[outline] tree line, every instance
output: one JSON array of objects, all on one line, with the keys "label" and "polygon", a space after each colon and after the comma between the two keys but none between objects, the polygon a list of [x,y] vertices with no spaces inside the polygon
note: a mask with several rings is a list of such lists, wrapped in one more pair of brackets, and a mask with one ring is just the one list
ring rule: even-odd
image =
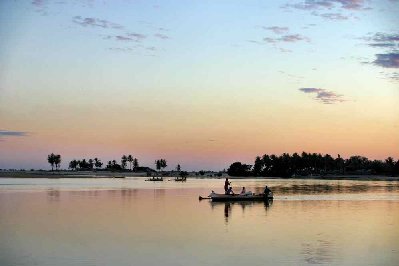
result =
[{"label": "tree line", "polygon": [[[139,162],[137,158],[135,158],[131,155],[123,155],[121,158],[120,164],[115,160],[109,161],[105,167],[105,169],[110,170],[125,170],[136,171],[139,166]],[[69,169],[79,171],[90,170],[94,170],[94,169],[98,170],[102,169],[103,163],[100,159],[96,158],[92,159],[74,159],[69,162]],[[55,165],[55,170],[59,170],[61,162],[61,155],[57,155],[51,152],[47,159],[48,162],[51,166],[53,171]],[[129,168],[126,167],[129,165]],[[165,163],[166,165],[166,160]]]},{"label": "tree line", "polygon": [[345,159],[339,155],[335,158],[328,154],[323,155],[319,153],[310,153],[302,152],[301,154],[295,153],[291,155],[287,153],[280,155],[270,155],[266,154],[261,157],[259,156],[256,157],[253,165],[249,165],[238,162],[231,164],[227,171],[230,176],[240,176],[244,177],[249,176],[272,177],[285,177],[300,176],[319,175],[334,174],[338,175],[351,174],[377,174],[394,176],[399,174],[399,160],[395,161],[391,156],[383,161],[381,160],[370,160],[365,157],[356,155]]}]

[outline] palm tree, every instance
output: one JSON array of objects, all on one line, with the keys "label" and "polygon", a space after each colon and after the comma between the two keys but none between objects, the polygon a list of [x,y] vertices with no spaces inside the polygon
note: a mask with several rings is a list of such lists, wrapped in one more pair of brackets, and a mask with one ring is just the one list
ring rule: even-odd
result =
[{"label": "palm tree", "polygon": [[124,170],[127,164],[126,161],[127,163],[127,156],[125,155],[124,154],[121,158],[121,166]]},{"label": "palm tree", "polygon": [[50,153],[52,154],[48,155],[48,162],[51,166],[52,167],[52,171],[54,170],[55,160],[55,155],[54,153]]},{"label": "palm tree", "polygon": [[160,159],[160,163],[161,169],[162,169],[167,167],[167,161],[164,159]]},{"label": "palm tree", "polygon": [[75,160],[72,160],[69,164],[69,168],[73,170],[77,170],[78,162],[78,161],[74,159]]},{"label": "palm tree", "polygon": [[95,158],[94,161],[95,166],[97,169],[102,167],[103,163],[101,162],[102,161],[97,158]]},{"label": "palm tree", "polygon": [[156,160],[155,162],[156,168],[159,172],[161,169],[161,161],[160,160]]},{"label": "palm tree", "polygon": [[134,159],[133,159],[132,155],[128,155],[127,158],[128,163],[129,161],[129,169],[132,170],[132,163]]},{"label": "palm tree", "polygon": [[134,158],[133,161],[133,169],[135,172],[138,166],[139,168],[139,163],[137,158]]},{"label": "palm tree", "polygon": [[59,170],[61,162],[61,155],[55,155],[55,159],[54,161],[56,168],[56,170]]},{"label": "palm tree", "polygon": [[90,169],[91,170],[93,170],[94,164],[94,163],[93,159],[89,159],[88,162]]}]

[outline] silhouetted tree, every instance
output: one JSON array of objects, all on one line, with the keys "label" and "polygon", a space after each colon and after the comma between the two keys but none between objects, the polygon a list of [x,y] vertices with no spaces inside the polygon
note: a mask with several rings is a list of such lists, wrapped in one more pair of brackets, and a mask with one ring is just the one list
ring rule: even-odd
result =
[{"label": "silhouetted tree", "polygon": [[136,170],[139,166],[139,163],[137,158],[134,158],[133,161],[133,170],[136,171]]},{"label": "silhouetted tree", "polygon": [[98,170],[99,169],[102,167],[103,163],[97,158],[94,159],[95,166]]},{"label": "silhouetted tree", "polygon": [[56,170],[59,170],[61,162],[61,155],[55,155],[55,161],[54,161],[56,168]]},{"label": "silhouetted tree", "polygon": [[78,165],[78,161],[74,159],[75,160],[70,161],[69,166],[69,168],[73,170],[77,170]]},{"label": "silhouetted tree", "polygon": [[392,176],[393,176],[395,171],[394,172],[395,168],[395,162],[393,158],[392,157],[388,157],[385,161],[385,163],[386,173]]},{"label": "silhouetted tree", "polygon": [[263,164],[264,166],[262,159],[258,156],[257,156],[254,163],[253,170],[253,175],[256,176],[260,176],[263,168]]},{"label": "silhouetted tree", "polygon": [[88,161],[88,165],[90,170],[93,170],[94,166],[94,160],[93,159],[89,159]]},{"label": "silhouetted tree", "polygon": [[129,169],[132,170],[132,164],[134,159],[133,159],[132,155],[128,155],[127,158],[128,163],[129,161]]},{"label": "silhouetted tree", "polygon": [[127,165],[127,156],[125,155],[123,155],[121,159],[121,165],[122,169],[125,169]]},{"label": "silhouetted tree", "polygon": [[55,155],[54,153],[50,153],[52,154],[48,155],[48,162],[51,166],[52,167],[52,171],[54,170],[55,160]]},{"label": "silhouetted tree", "polygon": [[231,176],[238,176],[243,177],[250,176],[251,174],[251,165],[242,164],[241,162],[236,162],[232,164],[231,164],[227,171],[227,173]]},{"label": "silhouetted tree", "polygon": [[56,170],[58,170],[60,166],[61,162],[61,155],[56,155],[53,153],[51,153],[52,154],[48,155],[48,158],[47,159],[52,168],[52,172],[54,169],[54,165],[56,168]]},{"label": "silhouetted tree", "polygon": [[228,174],[234,176],[247,176],[251,175],[256,176],[265,176],[288,177],[295,175],[312,175],[339,174],[349,173],[354,174],[378,174],[399,175],[399,160],[397,163],[391,156],[384,161],[377,160],[371,161],[367,158],[362,156],[352,156],[348,159],[344,160],[338,153],[337,159],[328,154],[323,155],[319,153],[310,153],[302,152],[300,156],[297,152],[293,154],[284,153],[278,156],[273,154],[271,155],[266,154],[261,157],[257,156],[255,160],[252,172],[248,172],[248,165],[237,162],[231,165],[228,171]]}]

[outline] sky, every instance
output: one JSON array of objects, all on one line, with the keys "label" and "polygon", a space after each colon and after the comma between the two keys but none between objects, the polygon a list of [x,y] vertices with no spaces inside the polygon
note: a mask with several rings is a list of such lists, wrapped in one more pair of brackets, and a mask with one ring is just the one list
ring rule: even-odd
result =
[{"label": "sky", "polygon": [[399,158],[399,0],[366,0],[182,1],[133,1],[126,0],[104,1],[17,1],[0,1],[0,168],[49,169],[46,156],[51,153],[62,154],[62,168],[67,168],[69,160],[98,157],[104,162],[114,159],[119,160],[123,154],[132,154],[143,165],[153,167],[154,160],[165,157],[171,170],[180,162],[183,170],[226,169],[234,160],[252,164],[256,155],[300,152],[304,151],[343,156],[362,155],[372,159]]}]

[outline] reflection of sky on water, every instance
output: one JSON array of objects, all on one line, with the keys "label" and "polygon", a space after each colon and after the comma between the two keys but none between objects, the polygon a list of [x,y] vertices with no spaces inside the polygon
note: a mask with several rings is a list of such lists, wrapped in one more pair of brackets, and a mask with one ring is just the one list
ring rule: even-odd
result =
[{"label": "reflection of sky on water", "polygon": [[[184,265],[310,265],[314,264],[335,265],[362,265],[365,261],[372,265],[397,265],[399,254],[396,247],[399,236],[399,204],[397,183],[388,182],[320,181],[296,181],[276,180],[272,181],[242,180],[232,180],[235,188],[244,186],[255,192],[267,184],[274,190],[276,197],[272,203],[256,202],[213,203],[208,200],[198,201],[198,195],[208,195],[211,188],[220,189],[220,180],[189,180],[184,184],[173,182],[149,186],[138,181],[84,180],[76,180],[77,185],[68,180],[64,184],[52,180],[35,188],[26,184],[0,186],[0,265],[154,265],[161,264],[165,266]],[[85,188],[76,188],[83,183]]]}]

